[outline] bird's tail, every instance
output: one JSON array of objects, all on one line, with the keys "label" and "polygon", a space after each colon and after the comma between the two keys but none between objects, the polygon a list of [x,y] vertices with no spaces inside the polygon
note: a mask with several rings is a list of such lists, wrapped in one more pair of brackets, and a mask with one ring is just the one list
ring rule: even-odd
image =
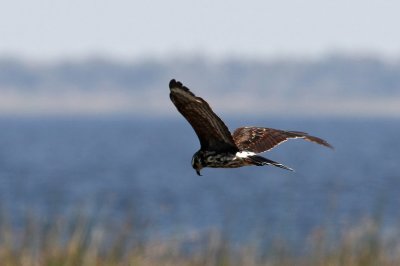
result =
[{"label": "bird's tail", "polygon": [[253,155],[246,158],[249,158],[254,165],[258,166],[271,165],[288,170],[293,171],[295,171],[294,170],[282,164],[271,160],[261,156],[257,155]]}]

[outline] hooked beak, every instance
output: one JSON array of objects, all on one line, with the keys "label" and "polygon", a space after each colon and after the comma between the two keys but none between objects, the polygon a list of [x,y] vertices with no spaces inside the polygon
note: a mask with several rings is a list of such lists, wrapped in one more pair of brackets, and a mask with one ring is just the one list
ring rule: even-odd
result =
[{"label": "hooked beak", "polygon": [[200,170],[198,169],[196,169],[196,172],[198,176],[203,176],[200,174]]}]

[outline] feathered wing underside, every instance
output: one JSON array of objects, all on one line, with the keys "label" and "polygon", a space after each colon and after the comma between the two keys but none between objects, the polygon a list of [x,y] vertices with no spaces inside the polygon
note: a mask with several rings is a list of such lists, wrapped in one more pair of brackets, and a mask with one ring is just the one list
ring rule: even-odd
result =
[{"label": "feathered wing underside", "polygon": [[294,139],[299,138],[322,145],[331,148],[333,148],[329,143],[324,140],[320,138],[309,135],[307,133],[296,131],[287,131],[269,128],[257,127],[242,127],[237,129],[236,129],[232,135],[236,145],[241,150],[251,151],[252,152],[259,153],[270,150],[276,146],[290,139]]},{"label": "feathered wing underside", "polygon": [[181,82],[178,82],[173,79],[169,82],[170,94],[170,98],[178,110],[192,126],[198,137],[201,145],[201,150],[212,150],[217,152],[232,151],[239,151],[234,141],[230,132],[224,123],[212,110],[206,101],[199,97],[196,97],[187,87],[183,86]]}]

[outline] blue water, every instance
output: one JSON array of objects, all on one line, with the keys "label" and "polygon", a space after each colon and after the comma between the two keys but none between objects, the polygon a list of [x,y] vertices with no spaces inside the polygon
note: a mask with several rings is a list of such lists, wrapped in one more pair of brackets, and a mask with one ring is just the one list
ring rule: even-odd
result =
[{"label": "blue water", "polygon": [[142,225],[147,235],[180,234],[205,231],[211,228],[219,229],[232,239],[249,239],[266,236],[276,236],[295,242],[305,238],[316,228],[322,226],[338,230],[355,225],[364,218],[378,216],[387,229],[397,225],[400,217],[400,161],[399,120],[391,119],[265,119],[227,118],[226,122],[231,129],[241,125],[256,125],[308,132],[327,140],[335,147],[333,151],[324,147],[299,140],[286,142],[264,156],[296,169],[292,172],[272,167],[246,167],[238,169],[203,169],[201,177],[197,176],[190,164],[192,154],[199,148],[198,140],[189,125],[179,116],[175,119],[143,119],[132,117],[81,118],[0,118],[0,205],[16,223],[28,213],[35,213],[43,217],[65,216],[81,208],[90,216],[110,216],[116,220],[131,214]]}]

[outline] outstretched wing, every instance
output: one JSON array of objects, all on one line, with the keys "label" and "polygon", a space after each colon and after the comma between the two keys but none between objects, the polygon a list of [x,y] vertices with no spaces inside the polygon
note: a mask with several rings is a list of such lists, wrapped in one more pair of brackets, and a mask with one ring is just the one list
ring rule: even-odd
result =
[{"label": "outstretched wing", "polygon": [[218,152],[231,151],[239,151],[228,129],[221,119],[214,113],[206,101],[199,97],[196,97],[187,87],[183,86],[181,82],[172,79],[169,84],[170,92],[170,98],[178,110],[192,126],[198,137],[201,145],[201,150],[214,150]]},{"label": "outstretched wing", "polygon": [[244,150],[259,153],[267,151],[284,142],[290,139],[300,138],[305,140],[319,144],[331,148],[333,148],[329,143],[324,140],[320,138],[308,135],[307,133],[295,131],[287,131],[269,128],[255,127],[242,127],[235,130],[233,134],[233,138],[237,146],[240,150]]}]

